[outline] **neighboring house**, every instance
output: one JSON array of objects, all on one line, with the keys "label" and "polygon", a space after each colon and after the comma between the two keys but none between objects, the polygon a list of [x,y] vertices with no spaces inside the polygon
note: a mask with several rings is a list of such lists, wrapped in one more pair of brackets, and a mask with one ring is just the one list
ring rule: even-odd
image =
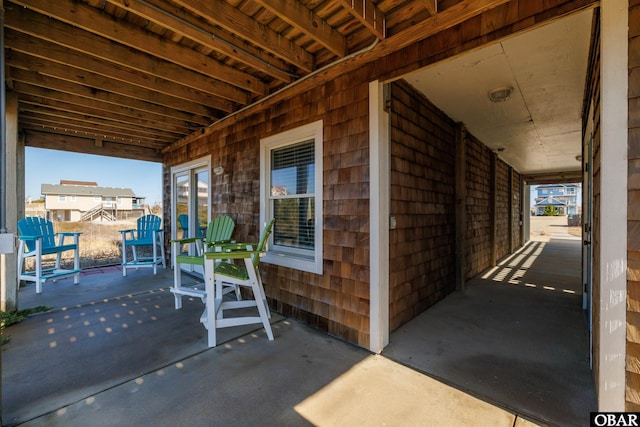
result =
[{"label": "neighboring house", "polygon": [[545,215],[545,210],[549,207],[556,208],[559,215],[573,215],[578,214],[577,198],[581,184],[549,184],[547,185],[540,185],[536,187],[537,195],[535,199],[535,215]]},{"label": "neighboring house", "polygon": [[130,218],[136,211],[142,213],[144,198],[136,196],[130,188],[121,188],[101,187],[95,182],[69,181],[61,180],[59,184],[42,184],[41,191],[45,199],[44,207],[50,219],[60,221],[76,221],[100,219],[115,220],[125,216]]}]

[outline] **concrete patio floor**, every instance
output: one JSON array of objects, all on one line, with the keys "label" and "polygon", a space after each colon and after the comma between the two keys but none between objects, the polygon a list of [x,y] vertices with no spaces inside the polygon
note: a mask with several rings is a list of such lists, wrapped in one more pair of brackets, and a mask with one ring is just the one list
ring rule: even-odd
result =
[{"label": "concrete patio floor", "polygon": [[[391,345],[379,356],[273,313],[274,341],[268,341],[260,325],[220,330],[220,344],[211,350],[206,347],[206,331],[198,321],[203,307],[199,300],[185,300],[183,310],[173,310],[172,271],[160,269],[155,277],[148,268],[130,272],[125,279],[117,267],[84,271],[79,285],[73,285],[71,278],[45,285],[43,294],[36,295],[32,285],[20,291],[21,308],[47,304],[54,309],[6,329],[11,340],[2,353],[3,425],[47,426],[306,425],[331,426],[337,425],[468,426],[583,425],[595,403],[588,365],[584,327],[577,325],[582,312],[573,308],[579,296],[493,281],[497,273],[490,273],[492,284],[470,283],[466,292],[455,293],[391,335]],[[532,282],[542,251],[525,273],[527,283]],[[538,319],[535,307],[545,307],[548,320]],[[568,273],[550,274],[550,283]],[[555,324],[552,340],[546,328]],[[193,277],[184,274],[184,281],[197,282]],[[540,250],[551,250],[555,246],[550,243]]]}]

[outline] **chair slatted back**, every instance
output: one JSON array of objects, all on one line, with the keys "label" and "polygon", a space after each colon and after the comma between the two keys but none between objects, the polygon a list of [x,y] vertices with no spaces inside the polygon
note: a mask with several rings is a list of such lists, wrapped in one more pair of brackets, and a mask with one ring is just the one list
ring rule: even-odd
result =
[{"label": "chair slatted back", "polygon": [[178,217],[178,221],[181,229],[185,231],[185,238],[187,237],[186,233],[188,230],[188,215],[186,214],[180,214]]},{"label": "chair slatted back", "polygon": [[146,215],[137,219],[137,237],[139,240],[143,240],[147,239],[151,240],[153,237],[153,231],[161,230],[162,226],[162,222],[160,217],[156,215]]},{"label": "chair slatted back", "polygon": [[233,232],[235,228],[235,223],[231,217],[227,215],[222,215],[210,222],[208,226],[206,235],[205,244],[211,244],[215,242],[226,241],[230,240],[232,236]]},{"label": "chair slatted back", "polygon": [[[265,227],[262,233],[258,246],[256,250],[261,251],[265,250],[266,245],[269,237],[273,229],[273,226],[275,222],[275,219],[271,219],[271,220]],[[259,262],[260,256],[254,256],[252,260],[253,261],[253,265],[257,268]]]},{"label": "chair slatted back", "polygon": [[[39,217],[27,217],[18,221],[18,231],[21,236],[43,236],[42,241],[42,248],[44,249],[56,246],[55,240],[55,236],[52,222]],[[25,240],[25,246],[27,251],[35,250],[35,240]]]}]

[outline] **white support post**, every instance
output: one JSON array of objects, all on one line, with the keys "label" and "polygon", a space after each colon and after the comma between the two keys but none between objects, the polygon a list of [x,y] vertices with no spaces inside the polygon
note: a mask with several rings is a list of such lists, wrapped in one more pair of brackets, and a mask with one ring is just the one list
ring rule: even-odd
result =
[{"label": "white support post", "polygon": [[370,341],[369,350],[379,354],[389,342],[389,226],[390,204],[390,153],[389,116],[385,109],[384,84],[378,81],[374,81],[369,84],[369,120],[370,174]]},{"label": "white support post", "polygon": [[598,363],[596,385],[599,411],[625,411],[626,302],[627,282],[626,276],[627,208],[627,196],[628,78],[628,0],[601,0],[601,7],[600,156],[600,212],[593,212],[599,217],[600,225],[598,240],[600,244],[599,253],[599,275],[600,291],[599,312],[600,323],[594,327],[598,329],[599,342],[596,350]]}]

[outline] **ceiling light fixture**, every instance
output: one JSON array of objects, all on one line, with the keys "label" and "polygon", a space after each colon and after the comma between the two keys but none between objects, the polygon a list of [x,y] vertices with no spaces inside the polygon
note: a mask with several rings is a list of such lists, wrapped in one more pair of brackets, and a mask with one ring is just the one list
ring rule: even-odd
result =
[{"label": "ceiling light fixture", "polygon": [[488,94],[489,99],[493,102],[503,102],[509,99],[513,91],[513,87],[509,86],[505,86],[491,90]]}]

